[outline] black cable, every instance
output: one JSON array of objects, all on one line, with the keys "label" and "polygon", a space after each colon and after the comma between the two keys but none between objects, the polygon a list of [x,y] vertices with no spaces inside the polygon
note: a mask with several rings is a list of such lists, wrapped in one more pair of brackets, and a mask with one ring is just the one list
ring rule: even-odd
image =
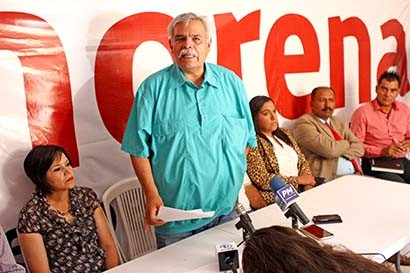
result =
[{"label": "black cable", "polygon": [[238,247],[246,241],[247,240],[243,240],[236,246]]}]

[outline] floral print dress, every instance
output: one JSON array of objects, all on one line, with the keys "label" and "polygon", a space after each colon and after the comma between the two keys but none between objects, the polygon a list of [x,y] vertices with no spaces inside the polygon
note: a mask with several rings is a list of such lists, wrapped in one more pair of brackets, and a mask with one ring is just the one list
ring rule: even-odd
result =
[{"label": "floral print dress", "polygon": [[99,245],[97,229],[93,214],[99,203],[96,193],[90,188],[76,186],[70,190],[70,209],[69,211],[73,218],[70,222],[59,216],[55,210],[51,209],[46,197],[38,189],[33,196],[23,208],[20,213],[18,225],[18,233],[40,233],[43,239],[47,254],[50,268],[53,273],[67,272],[74,273],[95,273],[104,271],[105,259],[105,252]]}]

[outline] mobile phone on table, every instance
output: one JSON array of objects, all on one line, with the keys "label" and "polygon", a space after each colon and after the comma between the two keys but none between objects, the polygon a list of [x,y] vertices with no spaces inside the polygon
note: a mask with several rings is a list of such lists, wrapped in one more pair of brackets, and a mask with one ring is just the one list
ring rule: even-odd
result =
[{"label": "mobile phone on table", "polygon": [[342,219],[341,219],[340,215],[336,214],[325,214],[323,215],[319,215],[313,216],[312,220],[315,224],[319,224],[342,223]]},{"label": "mobile phone on table", "polygon": [[334,234],[315,224],[311,224],[311,225],[304,226],[300,228],[299,228],[302,233],[314,239],[319,240],[323,240],[331,238],[335,235]]}]

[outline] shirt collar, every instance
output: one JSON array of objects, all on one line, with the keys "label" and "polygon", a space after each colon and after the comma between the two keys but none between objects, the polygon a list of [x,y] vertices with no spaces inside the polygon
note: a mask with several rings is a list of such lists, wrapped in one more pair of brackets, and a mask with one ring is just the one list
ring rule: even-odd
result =
[{"label": "shirt collar", "polygon": [[317,117],[323,124],[327,123],[331,125],[331,119],[330,118],[326,119],[326,120],[319,117]]},{"label": "shirt collar", "polygon": [[[207,84],[211,85],[212,86],[219,87],[218,81],[215,73],[212,68],[212,66],[205,62],[205,70],[204,79],[202,85]],[[190,81],[187,81],[182,71],[176,63],[174,63],[170,68],[171,73],[175,79],[176,85],[179,87],[189,82]]]},{"label": "shirt collar", "polygon": [[[381,108],[377,100],[377,98],[375,98],[372,102],[373,107],[375,111],[381,111]],[[393,102],[392,105],[392,110],[396,111],[398,110],[398,106],[396,102]]]},{"label": "shirt collar", "polygon": [[216,87],[220,87],[219,84],[220,81],[218,81],[215,71],[213,70],[211,65],[207,63],[205,63],[205,70],[204,83],[207,83],[212,86]]}]

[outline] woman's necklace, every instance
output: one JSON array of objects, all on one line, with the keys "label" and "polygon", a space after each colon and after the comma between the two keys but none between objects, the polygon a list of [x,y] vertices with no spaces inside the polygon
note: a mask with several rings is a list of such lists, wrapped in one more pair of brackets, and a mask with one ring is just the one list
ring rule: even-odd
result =
[{"label": "woman's necklace", "polygon": [[69,214],[70,208],[69,206],[67,210],[68,211],[63,212],[55,208],[56,211],[58,215],[63,216],[65,216]]},{"label": "woman's necklace", "polygon": [[64,217],[68,215],[69,215],[70,211],[70,202],[68,202],[67,209],[64,211],[60,211],[62,210],[57,209],[57,207],[51,203],[49,199],[47,199],[48,202],[51,208],[56,211],[59,216],[63,216]]}]

